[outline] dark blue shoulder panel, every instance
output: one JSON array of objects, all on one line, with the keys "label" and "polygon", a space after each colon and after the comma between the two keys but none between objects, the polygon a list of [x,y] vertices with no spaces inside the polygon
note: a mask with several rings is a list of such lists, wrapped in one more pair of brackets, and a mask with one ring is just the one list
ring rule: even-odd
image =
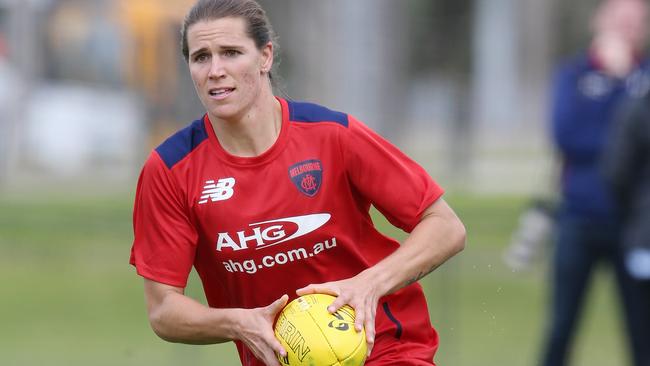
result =
[{"label": "dark blue shoulder panel", "polygon": [[180,130],[170,137],[155,149],[170,170],[176,163],[177,163],[190,153],[202,142],[208,138],[202,118],[194,121],[186,127]]},{"label": "dark blue shoulder panel", "polygon": [[348,117],[345,113],[334,111],[322,106],[316,104],[305,102],[288,101],[289,111],[289,117],[291,121],[300,122],[334,122],[342,125],[346,127],[348,126]]}]

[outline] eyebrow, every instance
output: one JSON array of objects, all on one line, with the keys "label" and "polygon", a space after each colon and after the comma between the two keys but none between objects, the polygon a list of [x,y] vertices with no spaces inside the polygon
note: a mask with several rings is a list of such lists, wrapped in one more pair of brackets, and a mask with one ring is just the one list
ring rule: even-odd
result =
[{"label": "eyebrow", "polygon": [[240,51],[245,48],[244,47],[236,45],[223,45],[218,48],[221,50],[238,50]]},{"label": "eyebrow", "polygon": [[[222,45],[218,47],[221,50],[228,50],[232,49],[241,51],[244,47],[237,45]],[[208,51],[208,47],[203,47],[191,53],[190,56],[191,58],[200,53]]]}]

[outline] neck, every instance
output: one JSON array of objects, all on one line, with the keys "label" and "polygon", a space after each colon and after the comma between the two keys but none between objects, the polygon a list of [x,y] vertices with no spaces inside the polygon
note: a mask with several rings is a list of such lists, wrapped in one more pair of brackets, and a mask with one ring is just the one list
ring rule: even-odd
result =
[{"label": "neck", "polygon": [[282,123],[281,103],[279,102],[270,91],[265,93],[247,110],[243,112],[241,117],[230,120],[221,120],[209,115],[213,128],[221,146],[229,153],[236,156],[245,157],[253,157],[261,155],[273,145],[279,136]]}]

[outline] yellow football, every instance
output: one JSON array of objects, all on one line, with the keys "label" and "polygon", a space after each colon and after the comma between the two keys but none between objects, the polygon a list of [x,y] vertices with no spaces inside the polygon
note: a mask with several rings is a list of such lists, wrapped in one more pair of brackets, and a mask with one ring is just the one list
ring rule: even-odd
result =
[{"label": "yellow football", "polygon": [[285,357],[277,356],[282,365],[299,366],[359,366],[364,364],[367,351],[367,345],[364,331],[357,332],[354,328],[355,313],[353,308],[347,305],[333,314],[329,313],[326,307],[334,301],[334,296],[322,294],[310,294],[299,297],[288,304],[279,315],[274,328],[276,336],[287,352]]}]

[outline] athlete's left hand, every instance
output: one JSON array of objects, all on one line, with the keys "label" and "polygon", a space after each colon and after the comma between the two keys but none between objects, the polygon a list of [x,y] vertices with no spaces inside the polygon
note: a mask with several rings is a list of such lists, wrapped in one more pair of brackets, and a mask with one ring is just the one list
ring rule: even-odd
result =
[{"label": "athlete's left hand", "polygon": [[333,313],[347,304],[355,309],[355,329],[360,332],[365,326],[366,338],[368,347],[368,351],[367,355],[369,356],[374,344],[375,332],[375,319],[378,302],[380,297],[384,295],[368,273],[368,271],[363,271],[357,275],[348,279],[317,284],[311,284],[296,291],[297,296],[316,293],[321,293],[336,296],[336,300],[328,307],[328,312]]}]

